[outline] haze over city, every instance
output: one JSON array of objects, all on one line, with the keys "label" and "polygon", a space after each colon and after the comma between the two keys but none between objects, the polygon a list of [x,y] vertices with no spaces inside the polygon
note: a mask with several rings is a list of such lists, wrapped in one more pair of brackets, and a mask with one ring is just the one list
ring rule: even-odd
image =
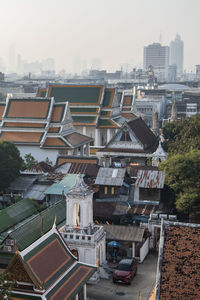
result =
[{"label": "haze over city", "polygon": [[111,71],[118,69],[123,65],[129,65],[132,67],[142,67],[143,47],[154,42],[160,42],[164,45],[169,45],[170,41],[174,39],[178,32],[184,42],[184,68],[188,71],[194,70],[195,64],[199,64],[200,41],[194,37],[198,37],[200,1],[196,0],[187,1],[185,0],[168,1],[158,0],[127,0],[123,1],[115,0],[103,1],[91,0],[77,0],[73,1],[65,0],[45,0],[41,1],[37,0],[21,0],[15,1],[9,0],[1,2],[0,18],[1,20],[0,32],[1,36],[1,47],[0,56],[6,65],[8,61],[8,50],[11,44],[15,45],[16,54],[20,54],[22,58],[28,61],[33,61],[45,59],[51,56],[55,61],[55,66],[56,70],[66,69],[67,72],[74,72],[76,58],[79,57],[83,63],[87,68],[91,68],[92,61],[97,57],[101,68]]}]

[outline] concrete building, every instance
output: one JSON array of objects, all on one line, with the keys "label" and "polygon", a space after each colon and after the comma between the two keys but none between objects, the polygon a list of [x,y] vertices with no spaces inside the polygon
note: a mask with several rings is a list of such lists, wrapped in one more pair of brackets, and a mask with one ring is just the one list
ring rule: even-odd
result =
[{"label": "concrete building", "polygon": [[183,72],[183,68],[184,56],[184,44],[182,40],[181,39],[180,35],[177,34],[174,41],[171,41],[170,46],[170,65],[176,65],[177,67],[177,72],[180,76]]},{"label": "concrete building", "polygon": [[144,47],[144,49],[143,66],[144,70],[148,70],[149,66],[152,65],[155,75],[158,79],[159,81],[163,81],[167,80],[168,75],[169,57],[169,47],[167,46],[163,46],[159,43],[154,43],[152,44]]}]

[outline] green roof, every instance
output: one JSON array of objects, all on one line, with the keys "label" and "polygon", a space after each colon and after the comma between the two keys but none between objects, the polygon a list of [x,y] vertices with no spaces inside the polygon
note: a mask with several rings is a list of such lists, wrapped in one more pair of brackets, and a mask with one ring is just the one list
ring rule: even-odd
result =
[{"label": "green roof", "polygon": [[24,219],[27,218],[37,212],[37,210],[33,203],[30,199],[24,199],[0,211],[0,233],[1,233],[7,230]]},{"label": "green roof", "polygon": [[66,201],[64,200],[59,201],[59,202],[43,211],[24,224],[20,227],[10,233],[10,237],[16,241],[17,246],[20,251],[24,250],[26,248],[34,242],[41,237],[41,235],[46,233],[47,232],[51,229],[54,222],[55,217],[56,215],[56,224],[59,228],[64,222],[66,217]]},{"label": "green roof", "polygon": [[45,194],[48,194],[61,195],[65,194],[72,188],[76,181],[78,174],[69,174],[65,176],[59,183],[55,183],[50,186],[45,192]]},{"label": "green roof", "polygon": [[81,107],[73,108],[75,107],[70,107],[71,114],[72,113],[78,113],[76,112],[80,113],[78,112],[83,113],[89,113],[87,112],[91,113],[93,112],[96,113],[97,109],[98,108],[85,108]]},{"label": "green roof", "polygon": [[112,91],[106,89],[104,94],[103,103],[103,108],[104,106],[108,107],[111,101]]},{"label": "green roof", "polygon": [[[33,300],[41,300],[42,298],[42,296],[36,295],[27,295],[24,293],[17,291],[19,292],[12,291],[12,292],[11,296],[15,298],[13,299],[18,299]],[[28,291],[27,292],[28,294]]]},{"label": "green roof", "polygon": [[73,123],[94,123],[96,118],[96,116],[72,116]]},{"label": "green roof", "polygon": [[57,102],[63,102],[67,101],[70,103],[83,103],[81,104],[87,103],[91,103],[98,104],[99,99],[101,90],[101,86],[73,86],[67,85],[65,86],[54,86],[50,87],[49,97],[54,97],[56,103]]},{"label": "green roof", "polygon": [[113,126],[112,122],[108,119],[99,119],[98,126],[108,126],[112,125]]}]

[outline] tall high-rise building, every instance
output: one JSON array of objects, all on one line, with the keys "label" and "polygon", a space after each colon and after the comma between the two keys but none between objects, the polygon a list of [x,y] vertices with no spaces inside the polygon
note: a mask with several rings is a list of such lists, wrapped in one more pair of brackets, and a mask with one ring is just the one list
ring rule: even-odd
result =
[{"label": "tall high-rise building", "polygon": [[184,44],[182,40],[181,39],[180,35],[177,34],[174,41],[171,41],[170,46],[170,65],[176,65],[177,67],[177,72],[179,75],[183,73],[183,69],[184,51]]},{"label": "tall high-rise building", "polygon": [[162,81],[167,80],[168,75],[169,57],[169,47],[167,46],[163,46],[159,43],[154,43],[145,47],[144,46],[143,66],[144,70],[146,70],[151,66],[152,66],[156,77],[157,77],[159,81]]},{"label": "tall high-rise building", "polygon": [[10,43],[9,50],[9,55],[8,59],[9,67],[9,71],[12,72],[16,70],[16,58],[15,45],[13,42],[11,45]]}]

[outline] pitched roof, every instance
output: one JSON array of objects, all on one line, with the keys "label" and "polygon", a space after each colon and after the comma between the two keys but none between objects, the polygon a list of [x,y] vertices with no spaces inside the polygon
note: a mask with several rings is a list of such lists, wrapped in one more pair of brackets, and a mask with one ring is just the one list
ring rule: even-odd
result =
[{"label": "pitched roof", "polygon": [[55,218],[56,216],[56,224],[58,227],[63,224],[66,218],[66,202],[65,200],[61,200],[52,206],[48,208],[34,216],[21,226],[13,230],[9,235],[12,239],[16,241],[16,244],[19,250],[21,251],[28,247],[29,246],[34,242],[40,238],[40,237],[51,229]]},{"label": "pitched roof", "polygon": [[60,104],[58,105],[54,105],[53,108],[51,118],[51,123],[60,123],[63,117],[64,112],[65,108],[65,105],[64,104]]},{"label": "pitched roof", "polygon": [[142,118],[138,118],[133,120],[132,120],[128,122],[128,125],[131,129],[135,135],[141,142],[145,147],[146,148],[152,146],[156,141],[156,137],[150,129],[146,124]]},{"label": "pitched roof", "polygon": [[61,280],[58,285],[52,288],[52,290],[46,294],[46,298],[49,299],[59,300],[61,299],[72,300],[78,292],[89,279],[96,270],[95,268],[81,263],[77,263]]},{"label": "pitched roof", "polygon": [[120,169],[114,168],[105,168],[101,167],[98,172],[97,177],[95,181],[95,184],[100,185],[105,185],[118,186],[122,186],[122,183],[123,185],[126,170],[121,168]]},{"label": "pitched roof", "polygon": [[115,89],[113,88],[106,88],[104,94],[102,106],[104,108],[111,108],[113,103],[115,93]]},{"label": "pitched roof", "polygon": [[157,273],[156,295],[156,299],[200,299],[199,267],[200,247],[199,248],[200,240],[200,225],[180,223],[164,222],[162,226],[161,234],[160,247],[159,268],[160,272]]},{"label": "pitched roof", "polygon": [[[12,292],[16,298],[25,296],[29,299],[32,299],[27,295],[32,294],[32,296],[42,296],[42,299],[73,299],[75,295],[79,292],[81,288],[92,275],[96,271],[96,267],[84,264],[78,262],[76,257],[71,252],[54,225],[52,229],[32,244],[20,252],[18,251],[13,258],[8,266],[7,270],[11,275],[11,277],[20,283],[16,290],[14,287]],[[29,290],[25,289],[23,283],[26,282],[33,283],[37,289],[37,292],[35,289]]]},{"label": "pitched roof", "polygon": [[34,119],[46,119],[48,115],[51,103],[51,99],[46,98],[44,99],[33,98],[23,99],[18,99],[10,98],[9,101],[9,105],[6,106],[6,110],[5,115],[6,118],[13,118]]},{"label": "pitched roof", "polygon": [[64,102],[69,101],[70,105],[74,104],[83,105],[81,106],[90,105],[99,105],[101,102],[104,89],[104,85],[50,85],[48,89],[48,97],[54,97],[56,103],[57,102]]},{"label": "pitched roof", "polygon": [[60,137],[48,137],[45,139],[45,143],[44,141],[43,147],[50,147],[54,148],[57,147],[55,148],[60,147],[65,147],[63,148],[69,147],[69,146],[65,140],[64,140]]},{"label": "pitched roof", "polygon": [[67,141],[68,142],[74,147],[75,147],[82,144],[86,142],[89,142],[93,140],[93,139],[87,136],[81,134],[77,132],[73,132],[73,133],[66,135],[64,137]]},{"label": "pitched roof", "polygon": [[133,96],[131,95],[124,95],[123,102],[123,106],[131,106],[132,104]]},{"label": "pitched roof", "polygon": [[95,157],[83,157],[79,156],[81,157],[67,156],[60,156],[57,158],[56,165],[57,166],[58,166],[64,163],[68,163],[72,162],[71,163],[75,162],[79,163],[96,164],[98,164],[98,159]]},{"label": "pitched roof", "polygon": [[137,174],[137,178],[135,184],[137,186],[141,188],[155,188],[162,189],[164,186],[164,182],[165,176],[164,172],[160,171],[152,170],[138,170]]},{"label": "pitched roof", "polygon": [[78,175],[76,174],[67,174],[60,182],[56,183],[55,183],[48,188],[45,192],[45,194],[48,194],[61,195],[65,194],[72,188],[76,181]]},{"label": "pitched roof", "polygon": [[47,89],[45,88],[39,88],[37,93],[37,97],[45,97],[46,95]]},{"label": "pitched roof", "polygon": [[106,238],[110,240],[125,241],[131,241],[138,242],[142,242],[145,229],[140,228],[136,226],[132,226],[114,225],[105,225],[105,224],[103,225],[105,232],[106,230]]},{"label": "pitched roof", "polygon": [[0,103],[0,120],[1,122],[4,111],[5,107],[6,104],[4,103]]},{"label": "pitched roof", "polygon": [[152,205],[139,204],[135,205],[131,206],[132,207],[128,210],[128,214],[147,215],[149,215],[155,212],[155,211],[159,209],[159,206],[157,205]]},{"label": "pitched roof", "polygon": [[0,226],[0,233],[4,232],[18,223],[23,220],[37,212],[37,210],[32,201],[28,199],[24,199],[17,202],[17,203],[10,206],[4,209],[0,210],[0,221],[1,219]]},{"label": "pitched roof", "polygon": [[0,140],[5,140],[7,141],[16,143],[39,144],[42,138],[43,134],[43,132],[31,132],[15,131],[11,132],[6,131],[2,132],[0,136]]}]

